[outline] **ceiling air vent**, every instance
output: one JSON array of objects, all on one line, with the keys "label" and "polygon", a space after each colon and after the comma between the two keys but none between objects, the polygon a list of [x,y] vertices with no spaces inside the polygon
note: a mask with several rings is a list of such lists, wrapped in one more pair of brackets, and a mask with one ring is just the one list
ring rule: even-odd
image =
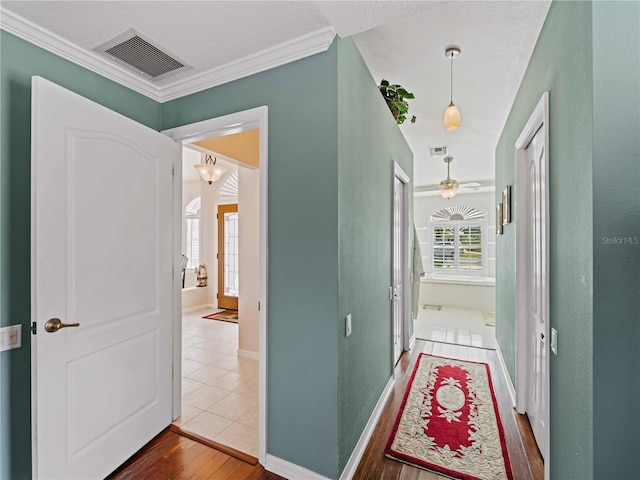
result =
[{"label": "ceiling air vent", "polygon": [[447,153],[447,146],[440,146],[436,147],[429,147],[430,152],[431,156],[439,156],[446,155]]},{"label": "ceiling air vent", "polygon": [[188,68],[184,63],[177,59],[172,55],[153,44],[138,33],[133,30],[128,30],[127,32],[99,46],[95,50],[111,59],[123,64],[131,69],[156,81],[166,76]]}]

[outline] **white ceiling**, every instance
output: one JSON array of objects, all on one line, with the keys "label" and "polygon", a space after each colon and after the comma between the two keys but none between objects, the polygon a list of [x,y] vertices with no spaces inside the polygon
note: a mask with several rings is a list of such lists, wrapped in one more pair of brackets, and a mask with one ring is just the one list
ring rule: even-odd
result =
[{"label": "white ceiling", "polygon": [[[437,183],[447,175],[444,161],[428,156],[428,146],[447,145],[455,159],[451,168],[452,177],[461,182],[493,180],[494,174],[494,149],[549,7],[549,0],[531,1],[268,1],[1,1],[0,25],[7,30],[99,72],[153,98],[163,101],[325,50],[335,33],[343,37],[353,36],[377,83],[382,78],[402,84],[417,96],[410,103],[410,112],[419,117],[415,124],[406,123],[400,127],[415,155],[414,184],[418,186]],[[193,68],[162,79],[155,83],[98,57],[92,49],[132,28]],[[463,53],[454,63],[454,101],[461,111],[462,125],[458,131],[446,132],[442,125],[442,117],[449,100],[449,63],[443,54],[447,45],[458,45]]]}]

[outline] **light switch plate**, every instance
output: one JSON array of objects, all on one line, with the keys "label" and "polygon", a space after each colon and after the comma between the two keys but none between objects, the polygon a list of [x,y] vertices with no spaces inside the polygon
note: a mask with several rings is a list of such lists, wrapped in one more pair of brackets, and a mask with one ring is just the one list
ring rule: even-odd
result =
[{"label": "light switch plate", "polygon": [[352,331],[352,318],[351,314],[350,314],[346,316],[345,321],[345,336],[347,337],[351,335]]},{"label": "light switch plate", "polygon": [[557,355],[557,331],[555,328],[551,328],[551,349],[554,354]]},{"label": "light switch plate", "polygon": [[22,325],[18,324],[0,328],[0,351],[10,350],[21,347]]}]

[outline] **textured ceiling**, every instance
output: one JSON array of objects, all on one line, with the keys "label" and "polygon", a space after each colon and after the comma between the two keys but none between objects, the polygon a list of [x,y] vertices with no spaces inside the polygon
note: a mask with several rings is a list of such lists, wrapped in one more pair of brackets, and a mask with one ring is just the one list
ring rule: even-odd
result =
[{"label": "textured ceiling", "polygon": [[[409,100],[410,112],[418,117],[415,124],[405,122],[400,128],[414,151],[414,186],[436,184],[446,177],[446,165],[441,157],[431,157],[427,147],[446,145],[454,160],[451,165],[451,176],[461,182],[478,181],[492,181],[494,177],[494,150],[532,53],[549,6],[549,2],[499,2],[430,2],[427,12],[353,36],[376,82],[384,78],[393,83],[400,83],[417,96],[415,100]],[[455,131],[447,132],[443,126],[443,117],[450,98],[450,61],[445,56],[445,48],[451,45],[459,46],[462,54],[453,61],[453,99],[461,113],[461,127]]]},{"label": "textured ceiling", "polygon": [[[353,35],[376,81],[386,78],[395,83],[401,83],[416,95],[409,110],[419,118],[415,124],[406,123],[400,127],[415,154],[414,182],[416,186],[437,183],[445,177],[446,168],[440,157],[436,160],[428,156],[428,146],[445,144],[455,158],[451,174],[459,181],[492,180],[494,175],[493,151],[549,7],[549,1],[452,1],[69,1],[3,1],[0,7],[73,44],[89,51],[132,28],[166,49],[193,68],[162,79],[155,85],[165,86],[198,78],[210,72],[298,41],[301,37],[329,29],[344,37]],[[462,126],[456,133],[443,131],[442,117],[449,100],[449,63],[444,54],[445,47],[452,44],[460,46],[463,54],[454,63],[454,100],[461,110]]]}]

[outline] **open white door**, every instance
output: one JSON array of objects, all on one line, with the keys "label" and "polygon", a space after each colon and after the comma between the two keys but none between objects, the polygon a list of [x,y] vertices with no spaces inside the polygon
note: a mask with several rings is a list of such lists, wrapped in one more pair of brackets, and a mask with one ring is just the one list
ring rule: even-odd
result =
[{"label": "open white door", "polygon": [[[172,400],[172,346],[171,331],[173,267],[172,263],[173,140],[37,76],[32,81],[32,319],[37,325],[32,347],[34,478],[55,479],[104,478],[171,422]],[[80,324],[49,332],[46,328],[47,322],[56,317],[66,324]]]}]

